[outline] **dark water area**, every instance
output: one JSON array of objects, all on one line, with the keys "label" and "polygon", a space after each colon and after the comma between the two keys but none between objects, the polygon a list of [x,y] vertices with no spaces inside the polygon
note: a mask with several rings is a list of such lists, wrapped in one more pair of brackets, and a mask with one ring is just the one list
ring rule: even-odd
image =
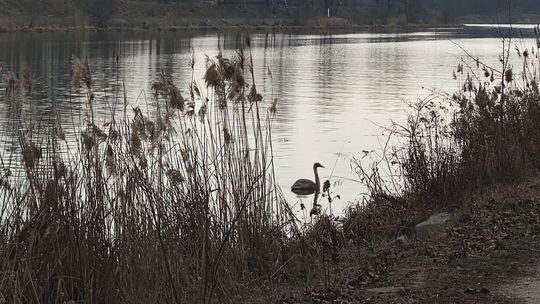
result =
[{"label": "dark water area", "polygon": [[[295,33],[257,33],[252,35],[253,59],[258,90],[263,93],[265,107],[269,107],[274,98],[278,98],[278,109],[272,125],[277,180],[291,204],[309,203],[310,198],[298,198],[288,190],[297,178],[313,178],[312,165],[318,161],[326,167],[319,171],[323,180],[331,178],[334,193],[342,197],[332,208],[339,213],[350,202],[362,197],[363,188],[350,163],[352,157],[363,157],[362,151],[381,151],[387,142],[382,127],[405,120],[409,102],[428,96],[435,89],[450,92],[457,90],[461,84],[452,78],[452,72],[465,55],[460,46],[473,56],[496,67],[502,47],[500,35],[512,31],[515,38],[512,42],[516,47],[532,49],[536,44],[532,26],[499,28],[473,27],[435,29],[413,32],[389,33],[307,34]],[[150,83],[163,71],[172,75],[186,97],[192,77],[204,87],[205,56],[215,57],[221,50],[225,56],[233,56],[244,42],[243,33],[235,32],[205,33],[167,32],[119,32],[111,33],[97,32],[93,33],[18,33],[0,34],[0,63],[3,69],[19,73],[25,65],[29,65],[35,83],[32,92],[26,95],[25,107],[17,109],[7,101],[5,80],[0,83],[0,154],[4,163],[17,166],[18,135],[32,120],[37,137],[57,121],[61,122],[68,141],[76,145],[85,99],[71,87],[71,57],[87,58],[92,71],[96,98],[96,119],[103,123],[110,119],[115,94],[125,85],[129,108],[137,106],[152,112]],[[190,66],[192,55],[195,59],[195,69],[193,75]],[[515,58],[514,64],[519,68],[519,60]],[[116,67],[117,55],[120,60]]]}]

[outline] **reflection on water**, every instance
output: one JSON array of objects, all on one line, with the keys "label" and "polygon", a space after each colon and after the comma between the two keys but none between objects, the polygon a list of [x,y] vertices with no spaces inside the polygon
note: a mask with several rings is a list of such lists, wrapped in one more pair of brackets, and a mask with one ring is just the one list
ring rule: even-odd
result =
[{"label": "reflection on water", "polygon": [[[264,100],[269,106],[274,97],[278,99],[278,111],[272,124],[277,179],[290,202],[299,204],[299,199],[289,192],[291,184],[299,177],[311,175],[311,163],[320,162],[327,167],[320,171],[322,181],[329,178],[338,185],[331,190],[342,197],[333,208],[340,211],[346,203],[358,197],[362,189],[356,181],[358,177],[353,174],[347,157],[361,154],[362,150],[380,150],[385,140],[378,125],[388,125],[392,121],[404,121],[407,102],[427,95],[432,88],[455,90],[459,84],[451,76],[463,53],[453,42],[461,44],[472,54],[495,66],[500,52],[498,32],[466,28],[460,29],[431,30],[412,33],[313,35],[274,33],[252,35],[253,55],[259,91],[264,92]],[[185,94],[191,79],[201,80],[205,66],[205,55],[214,56],[221,50],[225,56],[233,56],[243,41],[242,33],[58,33],[36,34],[0,34],[0,62],[6,70],[20,71],[26,63],[30,66],[35,80],[34,91],[26,97],[33,105],[16,110],[8,101],[4,93],[0,94],[0,150],[4,162],[9,162],[9,156],[18,146],[17,133],[30,121],[37,121],[34,132],[43,132],[55,121],[61,121],[68,140],[75,141],[77,128],[80,124],[84,98],[73,97],[79,94],[71,89],[71,56],[87,58],[92,70],[97,100],[98,121],[105,122],[113,107],[112,101],[117,88],[125,86],[130,106],[149,107],[149,86],[161,70],[171,73]],[[516,43],[526,47],[534,46],[533,39],[523,39]],[[191,74],[190,65],[192,54],[196,57],[195,74]],[[116,56],[120,58],[119,66],[114,65]]]}]

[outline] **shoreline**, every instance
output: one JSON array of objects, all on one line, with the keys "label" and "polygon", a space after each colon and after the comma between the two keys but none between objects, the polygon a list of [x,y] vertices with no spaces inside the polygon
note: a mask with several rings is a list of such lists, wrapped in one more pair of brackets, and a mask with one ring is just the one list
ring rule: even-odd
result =
[{"label": "shoreline", "polygon": [[[243,24],[235,25],[201,25],[141,26],[137,25],[127,26],[108,26],[104,27],[90,26],[36,26],[32,27],[24,26],[20,26],[10,29],[0,28],[0,34],[31,33],[89,33],[144,32],[148,33],[155,32],[231,32],[237,31],[256,32],[272,32],[293,33],[316,34],[334,33],[341,34],[360,32],[382,33],[399,32],[409,32],[425,30],[437,30],[460,29],[467,27],[481,27],[487,25],[486,23],[452,23],[444,24],[418,24],[396,25],[385,25],[381,24],[371,25],[322,26],[281,24],[273,25],[264,24],[262,25]],[[516,26],[523,25],[535,25],[532,23],[515,23]]]},{"label": "shoreline", "polygon": [[239,31],[262,32],[290,32],[313,33],[326,33],[330,32],[335,33],[362,32],[392,32],[399,31],[408,32],[418,30],[445,28],[463,28],[464,24],[442,24],[432,25],[420,24],[398,25],[361,25],[339,26],[330,26],[326,27],[322,26],[290,25],[252,25],[248,24],[238,25],[200,25],[178,26],[110,26],[106,27],[86,26],[52,26],[18,27],[11,29],[0,29],[0,34],[21,33],[58,33],[62,32],[73,33],[114,32],[204,32],[214,31],[221,32]]}]

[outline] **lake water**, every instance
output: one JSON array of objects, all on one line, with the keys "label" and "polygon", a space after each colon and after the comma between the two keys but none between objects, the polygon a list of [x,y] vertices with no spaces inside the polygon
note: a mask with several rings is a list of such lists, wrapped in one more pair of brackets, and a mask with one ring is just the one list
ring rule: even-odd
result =
[{"label": "lake water", "polygon": [[[386,139],[380,126],[388,126],[393,121],[404,121],[407,109],[407,102],[426,97],[432,89],[455,91],[460,84],[452,78],[452,72],[465,55],[458,45],[462,46],[472,55],[494,66],[499,66],[498,57],[501,52],[500,32],[510,28],[463,27],[465,28],[428,29],[420,32],[331,34],[320,35],[289,33],[252,34],[254,66],[259,90],[263,93],[268,106],[274,97],[278,99],[278,111],[273,122],[274,153],[278,181],[290,204],[309,203],[309,198],[298,198],[288,190],[290,186],[297,178],[313,178],[312,169],[313,162],[319,162],[327,168],[320,170],[323,180],[330,177],[335,184],[333,191],[342,199],[334,203],[333,209],[338,213],[350,202],[361,197],[363,190],[358,177],[351,169],[350,157],[362,157],[362,151],[381,151]],[[186,89],[191,79],[190,61],[193,51],[196,59],[195,79],[202,79],[206,55],[215,57],[221,49],[226,57],[234,54],[243,41],[243,33],[195,33],[171,32],[167,33],[35,33],[0,34],[0,62],[6,70],[19,71],[26,63],[30,66],[36,84],[32,97],[39,111],[29,111],[15,122],[3,90],[0,94],[0,150],[4,162],[8,162],[10,153],[18,143],[14,132],[30,115],[36,115],[42,125],[52,124],[60,112],[68,138],[75,139],[72,117],[77,117],[84,106],[81,99],[70,99],[71,63],[72,55],[88,59],[95,76],[96,91],[111,92],[115,77],[114,64],[116,56],[120,57],[119,78],[125,82],[128,96],[132,103],[144,103],[144,96],[150,96],[149,86],[162,69],[172,74],[187,97]],[[519,29],[513,28],[516,36],[522,37],[513,41],[518,47],[531,49],[536,45],[531,26],[525,26]],[[96,112],[109,113],[108,107],[104,105]],[[273,77],[269,77],[267,70],[272,71]],[[5,83],[1,83],[0,88],[5,90]]]}]

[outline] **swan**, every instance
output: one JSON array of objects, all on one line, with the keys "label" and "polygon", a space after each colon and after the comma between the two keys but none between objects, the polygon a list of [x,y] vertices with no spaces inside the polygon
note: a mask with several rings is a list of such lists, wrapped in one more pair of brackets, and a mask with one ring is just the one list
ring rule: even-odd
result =
[{"label": "swan", "polygon": [[308,179],[300,179],[295,182],[291,187],[291,191],[296,194],[301,195],[306,195],[314,193],[319,193],[320,191],[320,181],[317,169],[320,168],[325,168],[320,163],[316,163],[313,165],[313,169],[315,177],[315,182],[312,181]]}]

